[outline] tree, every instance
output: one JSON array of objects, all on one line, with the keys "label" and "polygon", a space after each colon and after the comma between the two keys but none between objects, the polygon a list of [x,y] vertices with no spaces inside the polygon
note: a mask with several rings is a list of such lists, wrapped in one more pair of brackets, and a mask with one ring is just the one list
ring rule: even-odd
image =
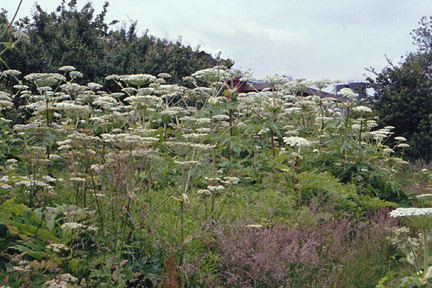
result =
[{"label": "tree", "polygon": [[5,53],[4,57],[11,69],[19,70],[25,74],[33,72],[56,72],[59,67],[65,65],[73,65],[85,75],[83,81],[102,81],[106,75],[115,74],[145,73],[156,74],[163,72],[172,74],[171,81],[178,81],[197,70],[214,66],[219,62],[231,66],[231,61],[213,57],[209,54],[195,50],[188,46],[182,45],[180,40],[175,43],[149,36],[148,31],[141,36],[137,36],[136,22],[132,22],[129,27],[113,28],[117,21],[106,24],[105,18],[109,4],[105,2],[101,12],[96,15],[91,3],[87,3],[81,10],[78,9],[76,0],[71,0],[68,4],[63,0],[54,13],[44,12],[40,5],[35,5],[36,9],[31,19],[27,18],[20,19],[17,24],[17,28],[27,34],[30,40],[28,43],[22,42],[14,49]]},{"label": "tree", "polygon": [[428,161],[432,160],[432,54],[432,18],[428,19],[423,17],[419,23],[421,26],[412,32],[414,42],[418,47],[418,51],[409,53],[398,65],[394,65],[388,58],[388,66],[378,73],[373,69],[368,70],[376,74],[376,79],[368,78],[370,86],[375,90],[374,94],[369,99],[377,112],[379,117],[379,124],[382,126],[395,126],[395,136],[402,136],[407,138],[411,147],[405,151],[408,157],[418,159],[420,158]]},{"label": "tree", "polygon": [[11,38],[5,40],[7,32],[11,29],[12,25],[11,25],[14,21],[17,15],[22,4],[23,0],[19,0],[18,6],[13,16],[11,21],[9,22],[5,14],[6,14],[4,10],[0,14],[0,61],[4,66],[8,67],[7,63],[3,60],[2,55],[7,51],[15,46],[18,42],[22,40],[19,34],[15,34],[17,39],[14,42]]}]

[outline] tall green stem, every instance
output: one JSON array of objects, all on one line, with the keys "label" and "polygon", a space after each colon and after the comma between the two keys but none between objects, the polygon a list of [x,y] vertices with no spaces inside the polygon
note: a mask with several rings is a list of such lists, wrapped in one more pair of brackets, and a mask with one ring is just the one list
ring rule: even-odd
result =
[{"label": "tall green stem", "polygon": [[423,228],[422,230],[423,234],[424,248],[424,262],[423,277],[427,272],[428,266],[428,251],[427,234],[427,228]]}]

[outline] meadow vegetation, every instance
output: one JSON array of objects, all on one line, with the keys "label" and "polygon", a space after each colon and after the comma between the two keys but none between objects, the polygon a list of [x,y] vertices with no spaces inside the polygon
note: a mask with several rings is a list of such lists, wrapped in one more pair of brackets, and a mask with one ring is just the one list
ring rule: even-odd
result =
[{"label": "meadow vegetation", "polygon": [[[241,72],[218,66],[198,71],[183,79],[185,85],[167,84],[170,75],[164,72],[156,76],[148,74],[108,75],[102,83],[76,84],[83,75],[72,66],[62,66],[57,73],[33,73],[23,76],[18,70],[6,70],[1,73],[1,82],[12,89],[1,92],[0,201],[0,283],[5,287],[25,287],[30,283],[36,287],[376,287],[416,280],[412,257],[423,255],[420,244],[408,251],[396,235],[398,221],[388,213],[396,207],[423,203],[415,199],[414,181],[424,184],[419,190],[425,191],[430,180],[430,170],[408,165],[401,157],[407,145],[405,138],[396,136],[397,145],[385,145],[395,127],[378,128],[373,111],[357,102],[355,93],[347,88],[334,97],[303,96],[304,87],[324,88],[330,81],[308,82],[301,80],[291,81],[279,76],[263,78],[272,88],[260,92],[238,93],[233,81],[236,76],[247,80]],[[421,236],[405,227],[405,234],[410,240]],[[108,91],[106,84],[116,88]]]},{"label": "meadow vegetation", "polygon": [[[428,162],[404,160],[407,151],[412,158],[417,147],[429,139],[420,130],[414,143],[404,129],[387,125],[384,111],[392,105],[381,106],[400,87],[386,86],[393,76],[405,78],[395,66],[384,70],[372,84],[376,90],[375,98],[368,98],[379,112],[358,101],[354,91],[345,88],[335,95],[323,97],[319,92],[333,84],[328,80],[311,82],[302,79],[291,81],[281,76],[265,77],[262,81],[270,85],[266,90],[240,93],[237,86],[249,80],[247,73],[230,69],[232,62],[181,46],[147,36],[137,37],[134,22],[130,28],[111,29],[104,19],[108,3],[97,17],[90,3],[79,12],[73,0],[68,5],[64,0],[55,13],[47,14],[38,5],[32,19],[22,19],[2,32],[0,89],[0,287],[404,287],[429,287],[432,274],[429,247],[432,218],[431,195],[432,170]],[[414,89],[413,103],[427,106],[422,91]],[[431,30],[426,26],[416,35],[426,35]],[[1,12],[0,23],[7,23],[6,12]],[[315,88],[316,95],[305,94],[306,88]],[[404,115],[402,124],[417,115]]]}]

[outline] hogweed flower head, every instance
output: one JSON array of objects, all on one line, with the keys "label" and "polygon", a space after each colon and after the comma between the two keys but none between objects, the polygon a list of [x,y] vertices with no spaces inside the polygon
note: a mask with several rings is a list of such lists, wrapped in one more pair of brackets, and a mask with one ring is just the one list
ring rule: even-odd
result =
[{"label": "hogweed flower head", "polygon": [[[17,84],[19,85],[14,85],[13,88],[16,89],[20,90],[25,90],[29,89],[29,86],[21,84]],[[21,91],[22,94],[23,91]]]},{"label": "hogweed flower head", "polygon": [[226,81],[232,78],[233,78],[232,71],[220,66],[216,66],[214,67],[200,70],[192,74],[191,76],[202,81],[209,83],[221,81]]},{"label": "hogweed flower head", "polygon": [[398,141],[403,142],[407,141],[407,139],[406,138],[401,136],[396,136],[398,137],[393,138]]},{"label": "hogweed flower head", "polygon": [[222,183],[228,186],[233,185],[235,185],[239,183],[240,179],[236,177],[223,177],[223,179]]},{"label": "hogweed flower head", "polygon": [[65,66],[63,66],[59,68],[59,71],[68,72],[70,72],[75,70],[77,69],[73,66],[67,65]]},{"label": "hogweed flower head", "polygon": [[62,223],[61,228],[68,230],[72,230],[85,228],[86,226],[80,223],[74,222],[67,222],[63,224]]},{"label": "hogweed flower head", "polygon": [[100,84],[93,82],[89,82],[87,85],[88,88],[92,90],[98,90],[104,87]]},{"label": "hogweed flower head", "polygon": [[0,73],[1,78],[2,77],[6,77],[9,76],[16,77],[22,74],[21,73],[21,72],[17,70],[9,69],[10,70],[6,70]]},{"label": "hogweed flower head", "polygon": [[72,71],[71,70],[70,75],[72,79],[79,78],[83,78],[83,73],[82,73],[78,71]]},{"label": "hogweed flower head", "polygon": [[123,88],[121,91],[126,93],[128,95],[132,95],[136,93],[137,91],[137,89],[132,87],[125,87],[127,88]]},{"label": "hogweed flower head", "polygon": [[411,146],[409,144],[405,143],[401,143],[399,144],[395,147],[402,148],[408,148]]},{"label": "hogweed flower head", "polygon": [[428,228],[432,227],[432,208],[398,208],[390,212],[390,216],[393,217],[397,218],[399,217],[413,226],[417,228]]},{"label": "hogweed flower head", "polygon": [[364,106],[361,105],[361,106],[354,107],[353,110],[356,111],[363,113],[372,113],[372,109],[368,107]]},{"label": "hogweed flower head", "polygon": [[207,185],[207,190],[209,190],[212,194],[216,194],[222,192],[225,188],[225,187],[221,185],[217,185],[213,186],[214,185],[209,185],[208,187]]},{"label": "hogweed flower head", "polygon": [[212,116],[212,119],[218,121],[227,121],[231,118],[227,115],[221,114],[220,115],[216,115]]},{"label": "hogweed flower head", "polygon": [[[129,85],[140,86],[153,82],[156,80],[156,77],[152,75],[148,74],[132,74],[128,75],[123,75],[117,76],[119,80],[123,81]],[[106,80],[109,80],[107,77]]]},{"label": "hogweed flower head", "polygon": [[45,87],[57,85],[59,82],[63,82],[67,79],[62,75],[57,73],[32,73],[27,75],[23,78],[29,81],[34,83],[39,87]]},{"label": "hogweed flower head", "polygon": [[353,91],[352,89],[348,88],[342,88],[337,94],[342,96],[346,98],[347,98],[348,101],[352,101],[357,99],[358,95],[358,94]]},{"label": "hogweed flower head", "polygon": [[171,78],[171,75],[167,73],[161,72],[163,73],[159,73],[157,76],[160,78],[165,78],[163,79]]},{"label": "hogweed flower head", "polygon": [[285,144],[287,144],[292,147],[308,147],[312,145],[312,142],[304,138],[295,136],[291,136],[289,137],[283,137],[283,140]]}]

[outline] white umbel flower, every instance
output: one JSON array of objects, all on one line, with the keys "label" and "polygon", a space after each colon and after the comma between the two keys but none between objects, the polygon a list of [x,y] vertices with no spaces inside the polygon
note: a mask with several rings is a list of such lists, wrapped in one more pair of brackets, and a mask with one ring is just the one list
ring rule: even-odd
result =
[{"label": "white umbel flower", "polygon": [[393,217],[400,217],[407,222],[413,226],[417,228],[428,228],[432,227],[432,208],[398,208],[390,212],[390,216]]},{"label": "white umbel flower", "polygon": [[407,141],[407,139],[406,138],[401,136],[398,136],[394,138],[395,140],[403,142]]},{"label": "white umbel flower", "polygon": [[390,212],[390,216],[393,217],[400,217],[417,216],[421,216],[425,215],[428,216],[432,216],[432,208],[398,208]]},{"label": "white umbel flower", "polygon": [[364,106],[361,105],[361,106],[354,107],[353,110],[356,111],[363,113],[372,113],[372,109],[368,107]]},{"label": "white umbel flower", "polygon": [[59,71],[68,72],[70,72],[75,70],[77,69],[73,66],[67,65],[65,66],[63,66],[59,68]]},{"label": "white umbel flower", "polygon": [[312,142],[304,138],[295,136],[290,136],[292,137],[283,137],[283,140],[284,142],[292,147],[308,147],[312,145]]},{"label": "white umbel flower", "polygon": [[130,85],[140,86],[146,84],[147,84],[156,80],[156,77],[152,75],[148,74],[133,74],[129,75],[122,75],[118,76],[119,80],[121,80],[125,82]]},{"label": "white umbel flower", "polygon": [[349,100],[353,100],[357,99],[358,95],[358,94],[353,91],[352,89],[348,88],[342,88],[337,94],[342,96],[348,99]]}]

